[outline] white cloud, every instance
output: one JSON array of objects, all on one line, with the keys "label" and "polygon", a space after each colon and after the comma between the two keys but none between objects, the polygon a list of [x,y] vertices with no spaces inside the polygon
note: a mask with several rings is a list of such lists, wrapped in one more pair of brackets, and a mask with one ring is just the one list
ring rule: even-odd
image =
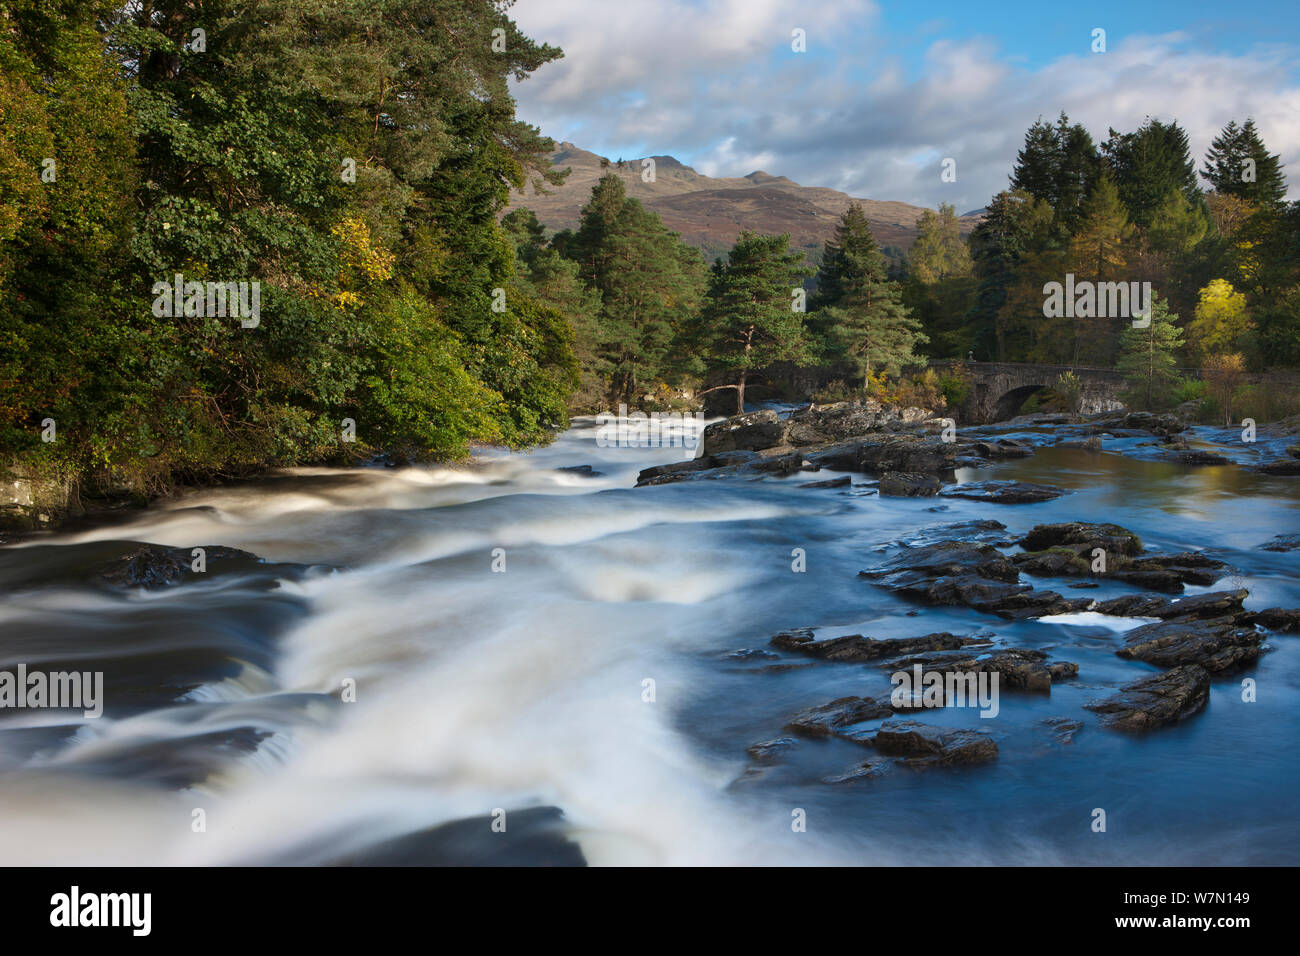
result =
[{"label": "white cloud", "polygon": [[[789,3],[782,0],[673,0],[651,4],[602,0],[526,0],[510,11],[528,36],[563,47],[567,56],[515,87],[520,116],[550,135],[602,153],[672,154],[710,175],[739,176],[760,168],[807,185],[831,186],[862,196],[931,205],[950,200],[962,211],[980,206],[1003,187],[1027,126],[1040,116],[1051,119],[1062,109],[1102,141],[1109,127],[1131,131],[1149,116],[1176,120],[1188,130],[1198,166],[1210,140],[1228,120],[1254,116],[1267,145],[1281,156],[1300,197],[1300,89],[1290,73],[1295,51],[1266,45],[1240,56],[1196,50],[1184,35],[1132,36],[1111,44],[1110,53],[1067,55],[1035,70],[1013,65],[990,38],[928,40],[922,74],[913,79],[881,30],[876,5],[862,0],[832,4]],[[958,159],[958,183],[941,183],[939,159]],[[795,55],[789,48],[794,27],[807,31],[808,53]]]}]

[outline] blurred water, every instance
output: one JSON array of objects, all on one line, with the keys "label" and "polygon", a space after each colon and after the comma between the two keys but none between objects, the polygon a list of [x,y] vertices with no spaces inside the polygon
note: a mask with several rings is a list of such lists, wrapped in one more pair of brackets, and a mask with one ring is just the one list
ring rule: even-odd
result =
[{"label": "blurred water", "polygon": [[[591,863],[1013,863],[1244,864],[1300,862],[1300,766],[1293,753],[1300,724],[1300,636],[1278,637],[1255,669],[1215,682],[1206,713],[1140,738],[1101,729],[1082,704],[1154,669],[1113,656],[1128,622],[1088,614],[1014,623],[960,608],[916,608],[855,575],[887,557],[890,543],[947,523],[997,517],[1014,537],[1039,522],[1111,520],[1136,531],[1150,550],[1206,549],[1239,569],[1219,586],[1249,587],[1248,607],[1300,606],[1299,555],[1257,550],[1271,536],[1300,528],[1297,482],[1227,467],[1195,468],[1054,447],[958,478],[1045,481],[1072,491],[1056,501],[1015,507],[952,499],[879,499],[869,488],[799,489],[807,474],[782,481],[698,481],[633,490],[638,470],[691,452],[597,447],[592,421],[580,421],[552,446],[525,454],[487,452],[466,468],[306,470],[170,501],[117,524],[0,549],[0,664],[104,670],[109,701],[98,721],[61,711],[0,710],[0,862],[68,864],[330,862],[451,821],[548,805],[562,809],[568,833]],[[804,741],[778,765],[747,775],[746,746],[777,735],[793,712],[844,694],[880,696],[890,689],[886,670],[783,655],[782,662],[730,657],[798,625],[878,637],[980,632],[1080,664],[1079,677],[1042,696],[1004,692],[996,719],[957,709],[926,713],[924,720],[995,732],[1000,757],[980,768],[907,772],[836,786],[821,781],[873,755],[849,741]],[[242,547],[273,563],[155,591],[121,594],[94,585],[93,571],[121,540]],[[1072,745],[1056,743],[1042,719],[1064,715],[1086,724]],[[1101,598],[1134,590],[1120,583],[1074,592],[1059,580],[1041,586]],[[1258,680],[1258,702],[1241,702],[1240,677]],[[1090,831],[1096,807],[1108,811],[1107,833]],[[807,572],[792,572],[792,549],[805,549]],[[356,703],[339,700],[344,680],[356,681]],[[794,809],[806,811],[807,833],[790,829]],[[206,832],[193,832],[193,810],[205,811]],[[492,571],[496,548],[504,549],[505,573]],[[556,469],[591,464],[598,477]]]}]

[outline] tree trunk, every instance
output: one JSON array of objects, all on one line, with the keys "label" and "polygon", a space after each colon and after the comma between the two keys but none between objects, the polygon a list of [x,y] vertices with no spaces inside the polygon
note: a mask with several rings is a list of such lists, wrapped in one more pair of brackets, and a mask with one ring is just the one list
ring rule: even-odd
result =
[{"label": "tree trunk", "polygon": [[747,370],[742,370],[740,376],[736,391],[737,397],[737,404],[736,415],[744,414],[744,398],[747,374]]}]

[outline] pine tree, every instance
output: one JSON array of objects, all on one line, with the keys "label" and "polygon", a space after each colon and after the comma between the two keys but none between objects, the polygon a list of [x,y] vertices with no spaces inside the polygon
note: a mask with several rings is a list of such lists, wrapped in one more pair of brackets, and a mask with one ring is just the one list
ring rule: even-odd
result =
[{"label": "pine tree", "polygon": [[1121,134],[1111,128],[1109,138],[1102,149],[1131,222],[1144,231],[1149,227],[1156,210],[1171,190],[1180,190],[1189,202],[1200,204],[1201,194],[1197,181],[1194,161],[1191,156],[1187,134],[1176,122],[1166,123],[1149,118],[1136,132]]},{"label": "pine tree", "polygon": [[1259,135],[1252,117],[1241,128],[1232,120],[1212,142],[1201,173],[1217,193],[1236,196],[1255,204],[1276,206],[1284,203],[1287,189],[1278,154],[1270,154]]},{"label": "pine tree", "polygon": [[[897,375],[903,366],[919,361],[913,349],[929,340],[920,331],[920,323],[911,316],[903,304],[899,284],[889,277],[888,265],[871,232],[865,215],[860,206],[854,203],[842,216],[833,239],[827,243],[822,268],[818,274],[818,291],[815,315],[832,357],[849,360],[859,375],[868,376],[875,370],[886,370]],[[941,255],[941,242],[931,243]],[[955,224],[952,208],[947,206],[951,221]]]},{"label": "pine tree", "polygon": [[743,231],[724,264],[720,260],[714,265],[703,321],[707,342],[708,368],[713,372],[723,372],[735,378],[735,382],[715,387],[736,390],[736,414],[743,413],[747,382],[753,373],[779,362],[805,362],[810,360],[803,314],[792,307],[792,290],[799,288],[810,271],[803,263],[803,254],[789,249],[789,235],[767,236]]},{"label": "pine tree", "polygon": [[1007,343],[1001,325],[1010,290],[1017,280],[1017,270],[1022,259],[1046,244],[1051,227],[1052,211],[1046,202],[1022,191],[1000,193],[990,202],[984,218],[972,232],[970,246],[974,270],[979,282],[974,303],[966,314],[966,322],[971,330],[977,359],[1008,361]]},{"label": "pine tree", "polygon": [[1054,126],[1039,119],[1028,130],[1011,177],[1012,188],[1026,193],[1052,206],[1058,236],[1068,235],[1077,224],[1085,200],[1090,194],[1100,170],[1100,160],[1091,136],[1080,124],[1071,124],[1063,111]]},{"label": "pine tree", "polygon": [[1167,301],[1156,296],[1151,308],[1150,324],[1144,328],[1134,327],[1130,324],[1121,334],[1117,368],[1126,374],[1133,396],[1138,398],[1147,410],[1166,404],[1172,389],[1178,380],[1176,353],[1183,343],[1181,332],[1175,323],[1177,316],[1169,313]]}]

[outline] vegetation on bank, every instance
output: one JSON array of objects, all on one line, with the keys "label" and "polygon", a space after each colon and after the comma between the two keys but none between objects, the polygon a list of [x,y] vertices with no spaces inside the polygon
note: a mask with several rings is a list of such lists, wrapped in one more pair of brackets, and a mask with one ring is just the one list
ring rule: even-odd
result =
[{"label": "vegetation on bank", "polygon": [[[578,370],[570,321],[518,276],[513,243],[496,219],[511,190],[532,177],[558,182],[547,158],[554,143],[516,118],[507,84],[562,54],[519,33],[501,3],[488,0],[271,0],[257,4],[152,0],[131,4],[12,0],[0,13],[0,450],[24,475],[65,476],[86,488],[151,492],[173,480],[311,461],[351,459],[378,448],[397,456],[455,457],[480,440],[520,446],[542,441],[564,422]],[[261,314],[251,323],[216,314],[199,294],[176,314],[158,314],[156,284],[180,274],[186,282],[258,282]]]}]

